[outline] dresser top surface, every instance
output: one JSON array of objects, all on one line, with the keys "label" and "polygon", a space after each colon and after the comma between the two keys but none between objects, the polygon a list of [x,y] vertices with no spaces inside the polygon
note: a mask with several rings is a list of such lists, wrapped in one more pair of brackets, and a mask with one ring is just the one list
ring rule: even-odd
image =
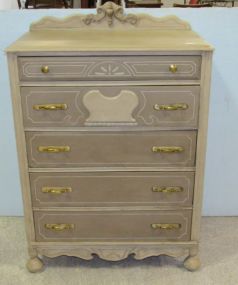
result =
[{"label": "dresser top surface", "polygon": [[116,51],[120,52],[135,51],[208,51],[214,48],[205,41],[197,34],[193,32],[189,24],[175,16],[169,16],[158,18],[145,14],[125,14],[123,8],[111,2],[105,2],[107,3],[97,9],[97,14],[93,14],[83,15],[77,14],[61,19],[53,17],[45,17],[29,26],[31,30],[6,49],[7,52],[49,52],[54,51],[58,52],[97,51]]}]

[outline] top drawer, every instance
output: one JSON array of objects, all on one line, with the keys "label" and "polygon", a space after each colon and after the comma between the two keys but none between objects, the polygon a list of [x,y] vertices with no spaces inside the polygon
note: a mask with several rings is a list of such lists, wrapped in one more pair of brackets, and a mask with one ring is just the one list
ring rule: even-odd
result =
[{"label": "top drawer", "polygon": [[20,81],[25,81],[76,80],[155,80],[159,79],[164,80],[196,80],[200,79],[201,67],[201,56],[125,56],[111,57],[113,56],[95,57],[19,57],[18,61]]}]

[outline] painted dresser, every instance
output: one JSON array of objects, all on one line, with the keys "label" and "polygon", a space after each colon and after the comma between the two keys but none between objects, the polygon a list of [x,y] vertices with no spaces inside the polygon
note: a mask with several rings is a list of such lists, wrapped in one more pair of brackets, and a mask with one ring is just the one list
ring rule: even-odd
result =
[{"label": "painted dresser", "polygon": [[76,256],[90,261],[96,255],[103,259],[117,261],[133,255],[135,259],[164,255],[185,257],[184,266],[190,270],[196,270],[199,266],[198,248],[204,172],[212,47],[192,31],[189,24],[174,16],[155,18],[145,14],[125,14],[123,8],[111,2],[97,8],[97,14],[75,15],[62,19],[46,17],[31,25],[30,30],[7,49],[20,171],[24,205],[26,229],[30,259],[27,264],[29,271],[36,272],[42,270],[43,262],[38,256],[56,257],[61,255]]}]

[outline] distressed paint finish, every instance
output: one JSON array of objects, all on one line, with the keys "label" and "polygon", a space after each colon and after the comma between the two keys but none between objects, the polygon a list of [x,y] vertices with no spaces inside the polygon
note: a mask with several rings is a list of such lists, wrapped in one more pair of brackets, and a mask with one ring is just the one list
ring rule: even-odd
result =
[{"label": "distressed paint finish", "polygon": [[[131,254],[137,259],[164,254],[173,256],[188,255],[183,266],[192,271],[199,267],[198,248],[203,186],[211,64],[212,47],[191,30],[190,25],[174,16],[158,19],[145,15],[124,15],[121,7],[108,3],[98,9],[98,15],[74,16],[61,20],[53,18],[45,18],[31,26],[31,31],[7,49],[11,82],[12,96],[26,225],[27,236],[30,259],[27,265],[30,272],[40,271],[43,265],[37,256],[40,254],[51,257],[62,255],[75,256],[90,260],[94,254],[107,260],[120,260]],[[46,119],[32,113],[32,104],[63,103],[64,98],[71,107],[77,100],[72,113],[57,116],[60,111],[52,110],[52,114]],[[75,185],[79,187],[77,193],[72,192],[75,198],[74,203],[69,205],[71,193],[51,194],[41,192],[43,186],[53,187],[66,187],[57,176],[64,176],[75,192]],[[165,104],[186,103],[189,97],[188,112],[172,111],[170,116],[165,111],[156,116],[155,111],[150,108],[156,104]],[[70,151],[63,153],[40,153],[38,146],[70,144]],[[150,183],[165,187],[183,186],[185,192],[177,193],[152,193]],[[181,147],[185,148],[179,153],[153,153],[152,146]],[[179,90],[189,90],[194,96],[178,95]],[[48,224],[63,224],[54,230],[44,227]],[[77,91],[86,88],[85,96],[79,97]],[[166,224],[159,229],[153,228],[151,224]],[[153,194],[159,194],[162,200],[152,199]],[[103,106],[105,117],[95,105]],[[42,66],[48,66],[49,72],[41,72]],[[170,69],[172,64],[177,66],[174,73]],[[98,198],[95,188],[103,194]],[[116,196],[110,197],[110,187]],[[72,229],[67,228],[67,224],[75,224]],[[80,126],[75,127],[74,122],[80,122]],[[145,98],[150,100],[142,100],[143,89]],[[170,90],[167,97],[163,92]],[[119,114],[114,115],[117,106]],[[113,90],[112,94],[106,94],[109,90]],[[134,183],[139,186],[129,188]],[[60,195],[57,199],[50,195]],[[61,231],[65,223],[67,229]],[[63,96],[62,89],[67,91]],[[89,186],[91,192],[86,192]],[[138,198],[135,193],[138,188]],[[80,234],[80,228],[85,229]]]}]

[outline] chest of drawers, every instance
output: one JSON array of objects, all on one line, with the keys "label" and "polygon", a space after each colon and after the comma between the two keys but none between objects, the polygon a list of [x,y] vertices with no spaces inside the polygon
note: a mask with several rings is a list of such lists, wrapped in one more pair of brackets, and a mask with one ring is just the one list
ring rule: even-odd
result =
[{"label": "chest of drawers", "polygon": [[38,256],[55,257],[61,255],[75,256],[89,260],[96,254],[101,258],[113,261],[121,260],[131,254],[137,259],[164,254],[174,256],[188,256],[183,263],[188,270],[196,270],[200,264],[198,256],[199,232],[203,186],[212,48],[190,29],[190,25],[174,16],[159,19],[146,15],[124,14],[122,8],[110,2],[99,7],[96,15],[77,15],[61,20],[51,17],[47,17],[31,25],[30,31],[7,49],[20,171],[25,215],[26,229],[30,259],[27,264],[29,271],[36,272],[42,270],[43,262]]}]

